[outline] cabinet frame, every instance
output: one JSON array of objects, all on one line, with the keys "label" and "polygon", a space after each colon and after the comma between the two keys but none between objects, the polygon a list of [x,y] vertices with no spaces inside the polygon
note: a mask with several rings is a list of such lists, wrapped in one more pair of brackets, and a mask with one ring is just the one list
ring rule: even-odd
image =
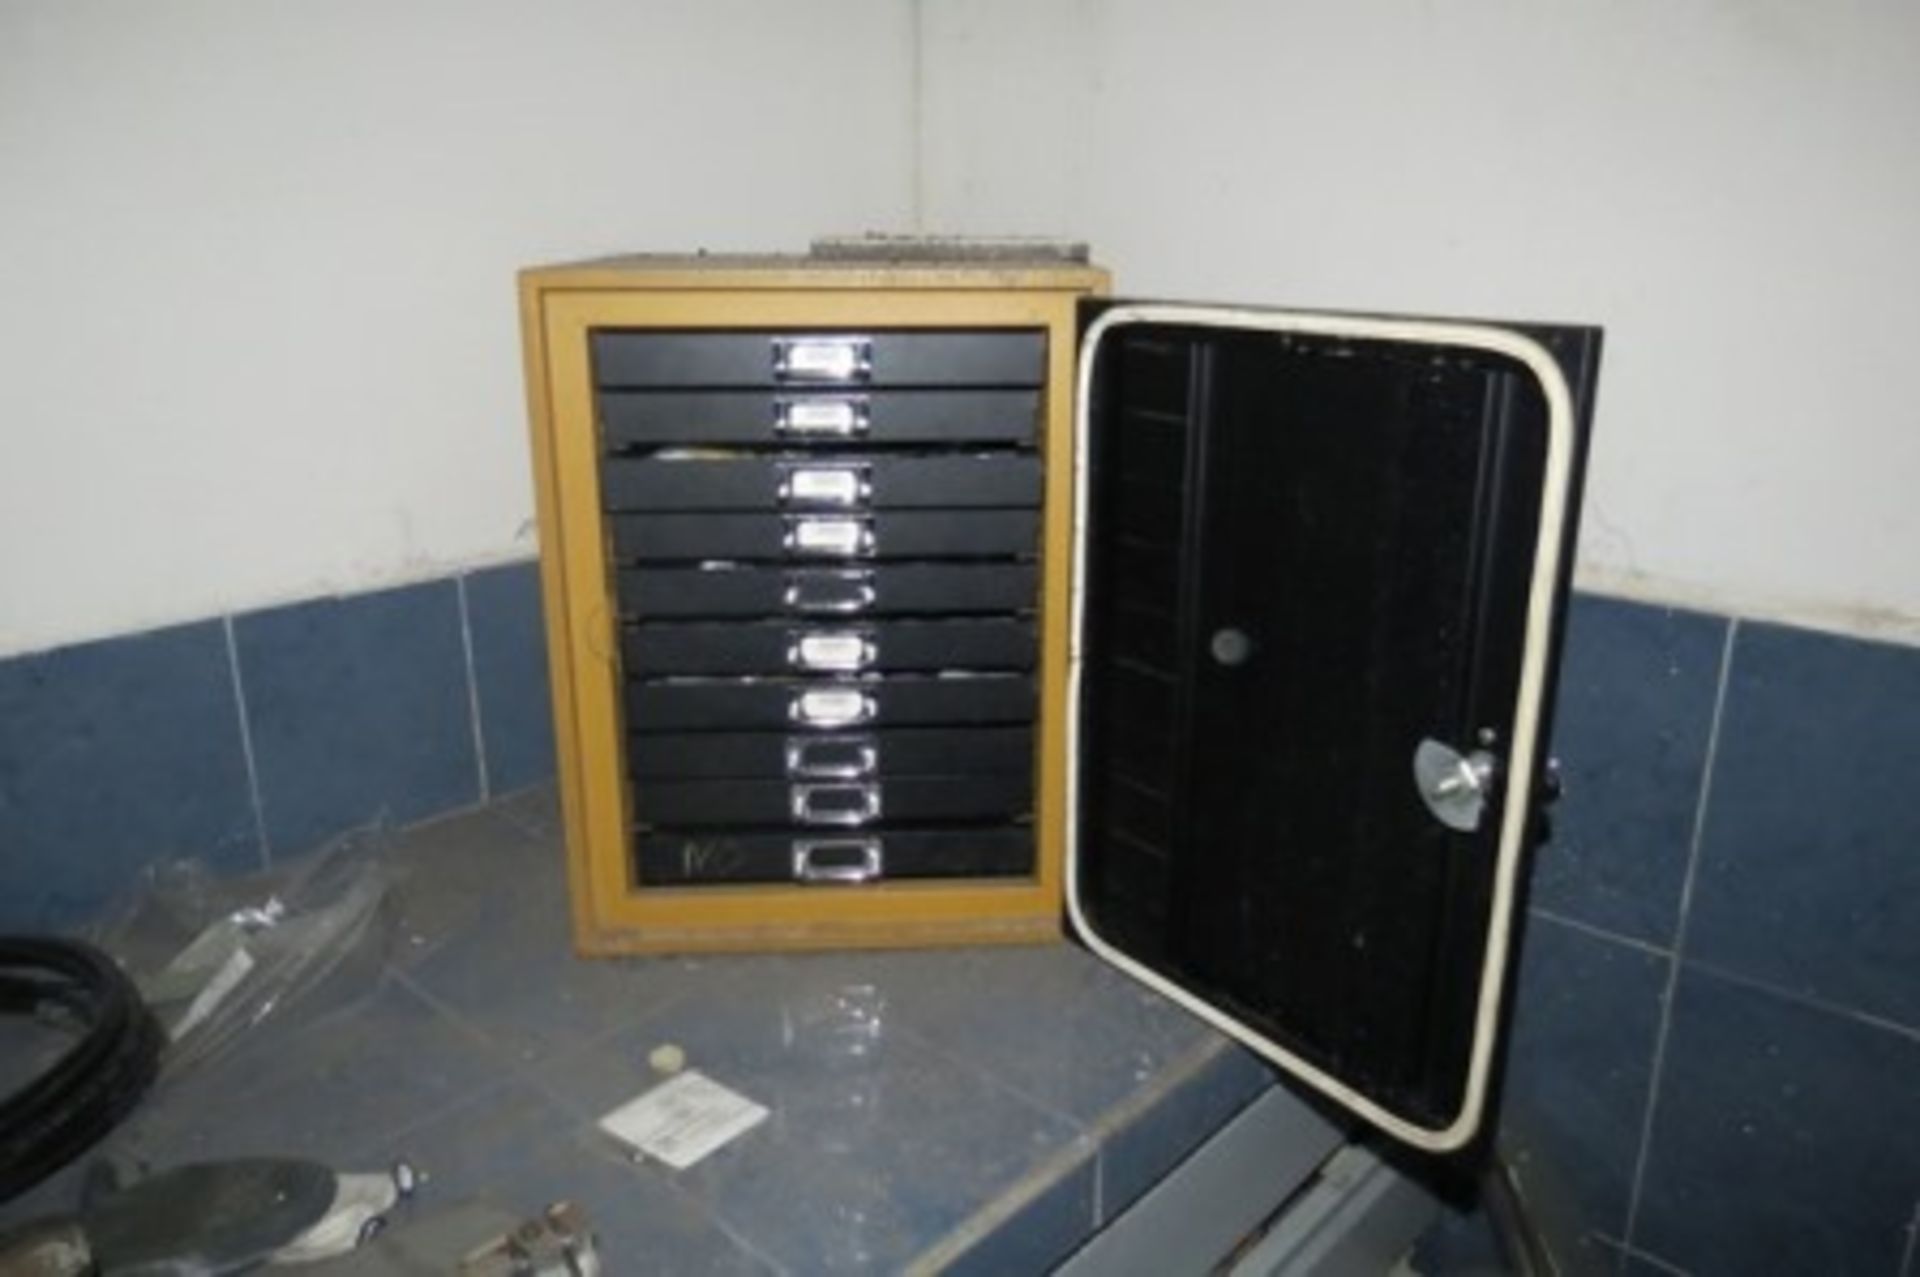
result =
[{"label": "cabinet frame", "polygon": [[[1046,942],[1061,935],[1066,811],[1066,734],[1077,302],[1107,290],[1107,274],[1093,267],[968,265],[914,266],[644,258],[531,270],[519,278],[558,774],[575,943],[582,954],[749,949]],[[1048,335],[1038,452],[1044,462],[1039,612],[1039,687],[1035,747],[1035,874],[1026,879],[877,882],[856,886],[648,886],[636,880],[613,555],[600,497],[599,434],[590,353],[591,331],[608,327],[674,330],[1040,328]]]}]

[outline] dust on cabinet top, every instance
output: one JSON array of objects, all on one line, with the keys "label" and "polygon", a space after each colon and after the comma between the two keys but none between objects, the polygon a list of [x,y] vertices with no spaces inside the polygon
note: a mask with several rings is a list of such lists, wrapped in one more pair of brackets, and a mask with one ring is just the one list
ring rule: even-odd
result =
[{"label": "dust on cabinet top", "polygon": [[523,289],[659,289],[663,290],[900,289],[1024,290],[1104,293],[1110,278],[1105,269],[1037,246],[1023,249],[1019,241],[996,241],[964,251],[963,242],[935,239],[916,246],[907,241],[882,241],[861,252],[839,251],[824,244],[809,254],[630,254],[529,268],[519,274]]}]

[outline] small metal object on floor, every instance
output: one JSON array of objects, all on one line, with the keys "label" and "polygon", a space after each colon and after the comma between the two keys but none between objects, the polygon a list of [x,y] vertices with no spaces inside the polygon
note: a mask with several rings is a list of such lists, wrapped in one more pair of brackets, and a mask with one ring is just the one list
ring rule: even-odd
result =
[{"label": "small metal object on floor", "polygon": [[96,1272],[91,1248],[78,1221],[69,1217],[36,1220],[0,1235],[0,1277],[87,1277]]},{"label": "small metal object on floor", "polygon": [[598,1244],[583,1213],[571,1203],[558,1203],[527,1221],[485,1202],[464,1202],[397,1227],[351,1255],[303,1268],[312,1277],[478,1277],[597,1277],[602,1272]]},{"label": "small metal object on floor", "polygon": [[544,1214],[520,1225],[510,1235],[488,1243],[462,1261],[460,1271],[464,1277],[595,1277],[600,1271],[597,1248],[583,1216],[572,1204],[560,1203],[550,1207]]}]

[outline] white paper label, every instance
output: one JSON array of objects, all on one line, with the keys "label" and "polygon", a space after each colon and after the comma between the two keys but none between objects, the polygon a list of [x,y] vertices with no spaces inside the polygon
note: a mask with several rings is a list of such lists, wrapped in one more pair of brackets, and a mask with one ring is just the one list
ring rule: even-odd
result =
[{"label": "white paper label", "polygon": [[677,1170],[685,1170],[767,1118],[769,1110],[712,1080],[696,1070],[684,1071],[600,1118],[599,1127],[642,1154]]},{"label": "white paper label", "polygon": [[786,348],[784,369],[788,376],[850,381],[860,369],[860,344],[856,340],[838,340],[796,341]]},{"label": "white paper label", "polygon": [[860,669],[868,662],[868,641],[858,633],[834,633],[830,634],[809,634],[801,637],[796,646],[796,664],[806,669],[843,671]]},{"label": "white paper label", "polygon": [[869,700],[863,693],[857,691],[834,689],[817,689],[804,692],[794,703],[794,717],[802,722],[819,726],[833,726],[862,721],[869,716]]},{"label": "white paper label", "polygon": [[785,427],[793,433],[840,435],[851,435],[859,428],[858,406],[851,400],[801,400],[785,405]]},{"label": "white paper label", "polygon": [[856,519],[804,519],[797,523],[794,530],[794,541],[796,548],[804,552],[848,556],[855,554],[861,547],[863,525]]},{"label": "white paper label", "polygon": [[845,506],[856,504],[860,496],[860,474],[853,469],[797,469],[790,473],[788,484],[789,499]]}]

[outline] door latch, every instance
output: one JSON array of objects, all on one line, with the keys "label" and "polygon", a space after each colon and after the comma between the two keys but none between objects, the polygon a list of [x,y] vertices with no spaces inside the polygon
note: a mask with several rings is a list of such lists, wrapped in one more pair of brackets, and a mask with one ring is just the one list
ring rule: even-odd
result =
[{"label": "door latch", "polygon": [[1446,827],[1463,832],[1473,832],[1479,828],[1495,787],[1499,768],[1499,759],[1483,748],[1464,755],[1452,746],[1427,737],[1417,746],[1413,759],[1413,772],[1419,795],[1431,814]]}]

